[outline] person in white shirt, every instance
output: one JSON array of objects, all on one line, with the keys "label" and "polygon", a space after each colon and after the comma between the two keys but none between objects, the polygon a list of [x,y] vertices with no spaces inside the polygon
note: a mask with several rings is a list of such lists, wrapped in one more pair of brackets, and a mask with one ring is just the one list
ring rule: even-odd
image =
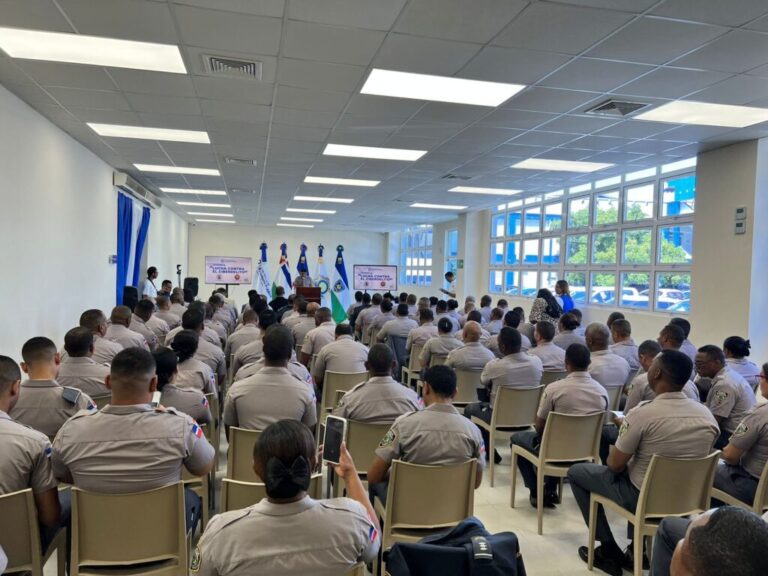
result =
[{"label": "person in white shirt", "polygon": [[738,336],[732,336],[725,339],[723,346],[723,350],[726,360],[727,365],[735,372],[739,374],[752,386],[753,390],[757,390],[760,383],[760,368],[754,363],[747,359],[750,354],[751,345],[749,340],[746,340]]},{"label": "person in white shirt", "polygon": [[630,322],[624,319],[618,319],[613,322],[610,328],[612,337],[614,344],[609,347],[611,351],[625,359],[630,366],[630,370],[637,370],[641,367],[638,358],[638,348],[631,337],[631,326]]},{"label": "person in white shirt", "polygon": [[472,321],[468,321],[463,328],[462,339],[465,345],[449,352],[445,365],[457,370],[481,372],[488,362],[495,359],[495,355],[487,348],[480,343],[481,329],[479,323]]},{"label": "person in white shirt", "polygon": [[491,313],[492,309],[491,306],[492,302],[492,298],[488,295],[484,295],[480,301],[480,311],[482,318],[482,325],[487,324],[490,320]]},{"label": "person in white shirt", "polygon": [[406,349],[409,354],[411,353],[413,346],[423,347],[430,338],[437,337],[438,333],[438,329],[434,322],[434,313],[428,308],[422,308],[419,312],[419,319],[420,325],[409,332],[406,343]]},{"label": "person in white shirt", "polygon": [[319,307],[314,314],[315,327],[307,332],[301,344],[301,353],[300,362],[306,366],[309,366],[312,356],[317,354],[327,345],[331,343],[335,340],[335,322],[333,321],[331,309],[326,307]]},{"label": "person in white shirt", "polygon": [[553,324],[547,321],[540,321],[536,323],[534,331],[534,337],[536,341],[536,346],[528,350],[529,354],[537,357],[541,360],[544,371],[551,372],[565,371],[565,350],[553,343],[552,340],[555,335],[555,328]]},{"label": "person in white shirt", "polygon": [[456,293],[455,274],[451,271],[445,273],[444,277],[447,284],[449,285],[447,289],[440,288],[440,292],[452,298],[456,298]]},{"label": "person in white shirt", "polygon": [[158,271],[156,267],[152,266],[147,269],[147,278],[144,282],[142,293],[142,297],[148,298],[154,301],[158,294],[158,290],[154,282],[158,277]]},{"label": "person in white shirt", "polygon": [[689,339],[689,337],[691,330],[691,324],[686,318],[672,318],[668,324],[679,327],[683,333],[683,341],[679,349],[679,350],[687,355],[695,364],[695,360],[698,349]]},{"label": "person in white shirt", "polygon": [[435,320],[438,322],[443,318],[447,318],[451,323],[453,327],[453,333],[455,334],[461,330],[461,326],[458,319],[448,313],[447,302],[443,300],[439,300],[436,306]]},{"label": "person in white shirt", "polygon": [[503,326],[503,317],[504,313],[501,308],[497,308],[492,309],[489,322],[486,324],[485,328],[491,336],[498,334]]},{"label": "person in white shirt", "polygon": [[606,324],[592,323],[587,326],[586,333],[586,342],[591,354],[591,363],[588,370],[591,376],[607,389],[616,387],[623,388],[627,382],[630,370],[628,362],[623,358],[615,354],[608,349],[608,344],[610,335]]}]

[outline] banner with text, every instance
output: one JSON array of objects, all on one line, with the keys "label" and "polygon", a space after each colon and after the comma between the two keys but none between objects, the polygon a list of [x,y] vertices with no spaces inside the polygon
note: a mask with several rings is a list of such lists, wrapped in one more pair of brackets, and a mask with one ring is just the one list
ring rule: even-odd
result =
[{"label": "banner with text", "polygon": [[205,284],[252,284],[252,259],[249,257],[231,257],[205,256]]},{"label": "banner with text", "polygon": [[359,290],[390,291],[397,290],[397,266],[379,265],[353,265],[353,290]]}]

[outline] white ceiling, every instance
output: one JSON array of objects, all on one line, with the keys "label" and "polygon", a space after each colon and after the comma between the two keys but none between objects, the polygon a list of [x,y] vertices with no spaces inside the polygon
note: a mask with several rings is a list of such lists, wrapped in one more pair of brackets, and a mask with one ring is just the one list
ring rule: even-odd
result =
[{"label": "white ceiling", "polygon": [[[740,130],[585,116],[584,110],[612,96],[656,104],[675,99],[768,106],[768,1],[759,0],[103,0],[0,0],[0,24],[9,26],[178,44],[190,73],[185,75],[12,59],[0,52],[0,82],[120,171],[126,171],[165,198],[165,203],[184,214],[158,187],[227,188],[238,224],[273,225],[288,207],[330,207],[292,201],[293,194],[351,196],[356,203],[332,206],[339,211],[320,226],[385,231],[410,223],[435,222],[452,215],[406,208],[412,202],[467,204],[474,210],[498,203],[497,198],[445,193],[454,184],[520,189],[534,193],[680,159],[725,143],[768,135],[766,124]],[[529,87],[496,109],[363,95],[358,92],[372,67],[525,84]],[[100,138],[84,122],[110,123],[209,131],[212,145]],[[426,149],[430,152],[414,163],[327,157],[320,154],[327,143]],[[576,176],[508,168],[531,156],[616,163],[598,174]],[[201,60],[205,54],[262,61],[263,81],[214,77],[205,72]],[[170,164],[221,169],[222,178],[139,173],[132,163]],[[337,188],[302,183],[305,175],[383,180],[377,188]],[[257,160],[256,168],[225,164],[225,156]],[[450,173],[471,179],[459,182],[441,178]]]}]

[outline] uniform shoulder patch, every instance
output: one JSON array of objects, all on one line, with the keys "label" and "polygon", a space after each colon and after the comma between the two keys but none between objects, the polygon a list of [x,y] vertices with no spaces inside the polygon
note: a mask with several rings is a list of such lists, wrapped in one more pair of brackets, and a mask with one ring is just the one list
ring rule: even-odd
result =
[{"label": "uniform shoulder patch", "polygon": [[389,446],[393,444],[396,437],[396,432],[391,428],[385,435],[379,443],[379,447],[385,447]]},{"label": "uniform shoulder patch", "polygon": [[63,399],[69,403],[73,405],[77,404],[82,393],[79,389],[75,388],[67,387],[63,387],[62,395]]},{"label": "uniform shoulder patch", "polygon": [[734,432],[733,435],[734,438],[738,438],[744,436],[750,430],[749,425],[742,421]]},{"label": "uniform shoulder patch", "polygon": [[619,430],[618,435],[620,438],[626,434],[629,430],[630,426],[629,422],[625,418]]},{"label": "uniform shoulder patch", "polygon": [[714,399],[716,404],[721,404],[727,400],[729,396],[729,392],[724,390],[716,390],[714,395],[715,397]]},{"label": "uniform shoulder patch", "polygon": [[199,546],[196,546],[193,553],[190,564],[190,570],[193,572],[198,572],[200,568],[202,557],[201,552]]}]

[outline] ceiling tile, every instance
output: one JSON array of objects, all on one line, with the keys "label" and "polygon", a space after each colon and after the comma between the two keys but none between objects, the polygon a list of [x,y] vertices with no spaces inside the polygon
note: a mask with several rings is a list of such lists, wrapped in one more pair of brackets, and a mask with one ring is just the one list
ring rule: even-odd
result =
[{"label": "ceiling tile", "polygon": [[[746,26],[745,28],[753,30],[763,31],[764,32],[768,32],[768,15],[762,17],[755,20]],[[756,1],[762,1],[758,0]]]},{"label": "ceiling tile", "polygon": [[481,120],[478,124],[482,126],[491,126],[507,128],[524,129],[532,129],[542,124],[555,118],[556,114],[507,109],[498,109]]},{"label": "ceiling tile", "polygon": [[504,108],[554,113],[565,113],[581,107],[601,96],[601,93],[548,88],[534,87],[524,91],[509,101]]},{"label": "ceiling tile", "polygon": [[164,3],[152,2],[136,2],[132,0],[111,0],[107,2],[94,2],[90,0],[56,0],[74,25],[78,33],[82,34],[149,42],[177,44],[176,32],[168,5]]},{"label": "ceiling tile", "polygon": [[328,129],[306,127],[300,126],[295,126],[284,124],[272,123],[271,137],[316,142],[323,142],[327,139],[330,132]]},{"label": "ceiling tile", "polygon": [[333,63],[359,65],[368,65],[386,35],[382,32],[348,28],[339,28],[304,22],[290,21],[286,23],[283,56],[307,60],[325,61]]},{"label": "ceiling tile", "polygon": [[618,123],[595,133],[601,136],[611,136],[629,138],[645,138],[670,130],[674,125],[666,123],[645,121],[622,120]]},{"label": "ceiling tile", "polygon": [[317,90],[312,90],[289,86],[279,85],[278,87],[274,105],[286,108],[293,108],[303,110],[316,110],[321,112],[334,113],[340,113],[344,108],[349,98],[349,94],[341,92],[329,92]]},{"label": "ceiling tile", "polygon": [[324,0],[320,2],[313,0],[292,0],[288,5],[288,18],[292,19],[336,26],[345,26],[378,30],[390,30],[407,0],[391,0],[383,2],[379,0]]},{"label": "ceiling tile", "polygon": [[621,11],[639,14],[646,10],[658,2],[658,0],[559,0],[559,3],[580,5]]},{"label": "ceiling tile", "polygon": [[674,62],[674,66],[680,66],[736,73],[744,72],[751,69],[768,63],[768,35],[742,30],[735,30],[692,53]]},{"label": "ceiling tile", "polygon": [[329,141],[336,144],[370,146],[384,146],[396,127],[384,126],[371,126],[358,128],[343,126],[335,129],[329,137]]},{"label": "ceiling tile", "polygon": [[148,126],[169,128],[187,130],[206,130],[205,121],[201,115],[187,115],[168,113],[154,113],[140,112],[139,115],[144,125]]},{"label": "ceiling tile", "polygon": [[619,122],[619,118],[608,118],[589,116],[563,115],[541,126],[540,129],[545,131],[578,134],[590,134]]},{"label": "ceiling tile", "polygon": [[409,118],[419,110],[424,105],[424,101],[401,98],[390,98],[379,96],[360,94],[354,94],[351,98],[348,105],[344,113],[360,116],[380,117],[393,118],[405,120]]},{"label": "ceiling tile", "polygon": [[527,50],[496,47],[486,47],[461,71],[460,76],[468,78],[491,81],[524,84],[533,84],[570,60],[570,57],[546,52],[535,52]]},{"label": "ceiling tile", "polygon": [[30,84],[6,84],[5,87],[26,103],[40,111],[42,107],[58,108],[59,113],[65,112],[45,90]]},{"label": "ceiling tile", "polygon": [[319,128],[331,128],[336,122],[339,116],[335,113],[323,113],[315,111],[293,109],[289,108],[275,107],[273,113],[273,122],[297,126],[303,126]]},{"label": "ceiling tile", "polygon": [[690,95],[685,99],[722,104],[743,105],[768,98],[768,78],[762,78],[754,76],[739,75],[720,82],[700,91]]},{"label": "ceiling tile", "polygon": [[726,73],[702,70],[693,70],[678,68],[664,67],[655,70],[622,87],[621,91],[626,94],[643,96],[673,98],[679,98],[728,78],[730,75]]},{"label": "ceiling tile", "polygon": [[208,117],[237,122],[238,121],[254,123],[264,122],[268,122],[270,117],[270,106],[257,105],[239,101],[232,101],[201,99],[200,104],[203,114]]},{"label": "ceiling tile", "polygon": [[27,60],[18,59],[14,61],[22,70],[28,74],[38,83],[43,86],[56,86],[95,90],[113,90],[117,88],[106,72],[104,68],[99,67],[43,61]]},{"label": "ceiling tile", "polygon": [[193,98],[179,98],[175,97],[150,94],[140,94],[125,92],[124,94],[134,110],[138,112],[196,115],[201,114],[201,109],[197,99]]},{"label": "ceiling tile", "polygon": [[[436,139],[440,141],[444,140],[452,136],[462,128],[464,124],[443,122],[438,123],[434,122],[426,122],[414,120],[410,120],[398,130],[397,135],[401,137],[423,138]],[[515,128],[518,126],[502,126],[501,127]],[[498,124],[492,124],[495,128]]]},{"label": "ceiling tile", "polygon": [[281,24],[279,19],[184,6],[176,6],[175,13],[180,29],[181,39],[186,44],[210,49],[255,54],[276,55],[280,46]]},{"label": "ceiling tile", "polygon": [[366,69],[361,66],[354,66],[312,61],[282,58],[278,72],[278,80],[280,84],[299,87],[333,91],[351,92],[356,90],[362,81]]},{"label": "ceiling tile", "polygon": [[198,97],[207,99],[236,100],[253,104],[270,105],[272,100],[274,85],[270,83],[255,81],[251,79],[245,79],[204,76],[194,76],[194,88]]},{"label": "ceiling tile", "polygon": [[510,142],[509,144],[535,146],[558,146],[575,139],[576,135],[572,134],[538,131],[529,131],[519,136]]},{"label": "ceiling tile", "polygon": [[383,43],[373,63],[374,67],[410,72],[440,75],[454,75],[480,50],[480,45],[399,34],[390,34]]},{"label": "ceiling tile", "polygon": [[142,120],[136,112],[128,111],[106,110],[98,110],[87,108],[83,109],[71,107],[67,109],[76,117],[83,122],[90,122],[111,124],[134,125],[143,125]]},{"label": "ceiling tile", "polygon": [[423,107],[411,120],[418,122],[444,122],[465,124],[476,121],[488,113],[488,109],[483,107],[446,103],[430,102]]},{"label": "ceiling tile", "polygon": [[545,79],[542,84],[546,86],[576,90],[590,90],[609,91],[636,78],[641,75],[652,70],[652,67],[638,64],[623,63],[583,58],[579,58]]},{"label": "ceiling tile", "polygon": [[72,27],[51,0],[2,0],[2,25],[4,26],[69,33],[73,32]]},{"label": "ceiling tile", "polygon": [[[259,0],[257,3],[252,0],[216,0],[215,5],[216,9],[224,11],[238,12],[260,16],[269,16],[279,18],[283,16],[285,0]],[[211,7],[211,0],[173,0],[174,4],[195,6],[203,8],[207,8]]]},{"label": "ceiling tile", "polygon": [[763,0],[729,0],[725,3],[721,0],[697,0],[693,2],[686,0],[668,0],[650,12],[655,15],[728,26],[740,26],[768,12],[768,7]]},{"label": "ceiling tile", "polygon": [[120,92],[112,91],[82,90],[70,88],[56,87],[52,87],[47,89],[60,103],[66,107],[70,106],[82,108],[88,108],[106,110],[132,110],[125,97]]},{"label": "ceiling tile", "polygon": [[626,138],[611,137],[592,135],[576,139],[563,145],[566,148],[575,148],[601,151],[610,150],[630,143],[632,139]]}]

